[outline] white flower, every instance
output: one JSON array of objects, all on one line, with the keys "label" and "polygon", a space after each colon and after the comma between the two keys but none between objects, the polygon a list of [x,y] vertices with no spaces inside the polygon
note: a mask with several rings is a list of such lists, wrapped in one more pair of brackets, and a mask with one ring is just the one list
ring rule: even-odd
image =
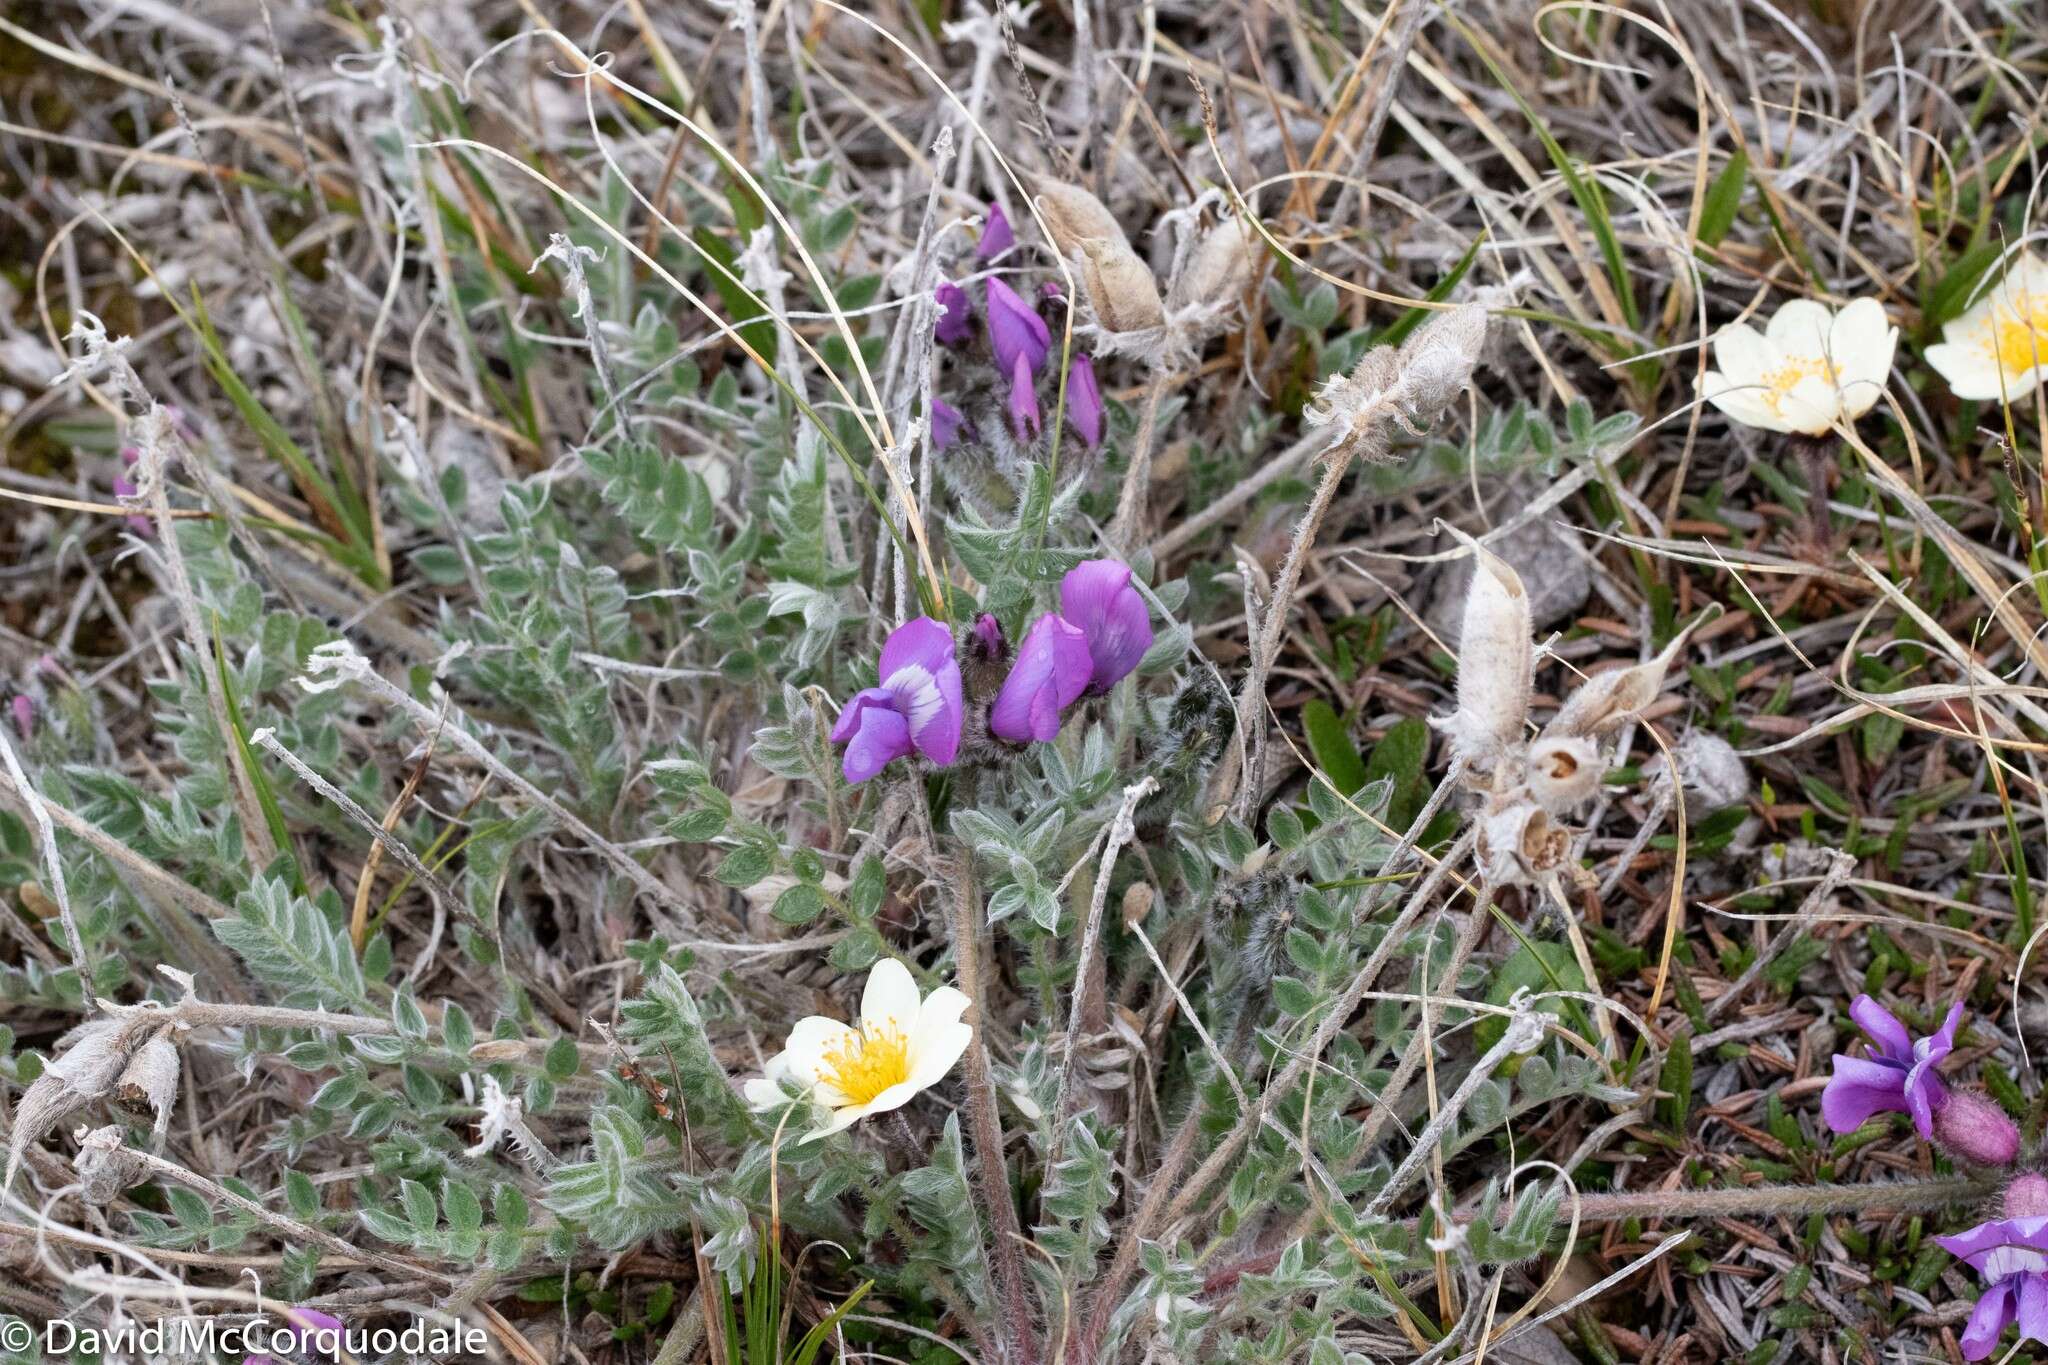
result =
[{"label": "white flower", "polygon": [[792,1028],[784,1051],[766,1063],[765,1076],[747,1081],[742,1089],[748,1104],[761,1111],[786,1103],[785,1083],[834,1112],[814,1136],[839,1132],[867,1114],[896,1110],[946,1076],[971,1041],[974,1030],[961,1020],[971,1001],[959,990],[945,985],[922,997],[907,967],[895,958],[884,958],[875,964],[866,983],[858,1028],[821,1016],[805,1017]]},{"label": "white flower", "polygon": [[1714,337],[1715,356],[1721,367],[1705,374],[1700,394],[1737,422],[1763,430],[1819,436],[1828,433],[1836,421],[1852,422],[1876,404],[1885,387],[1899,333],[1876,298],[1857,299],[1837,315],[1814,300],[1794,299],[1782,306],[1761,334],[1745,323],[1725,327]]},{"label": "white flower", "polygon": [[1925,359],[1945,378],[1956,397],[1971,400],[2015,400],[2034,390],[2048,366],[2048,266],[2030,253],[2016,257],[2000,282],[1959,317],[1943,326],[1943,342],[1926,348]]}]

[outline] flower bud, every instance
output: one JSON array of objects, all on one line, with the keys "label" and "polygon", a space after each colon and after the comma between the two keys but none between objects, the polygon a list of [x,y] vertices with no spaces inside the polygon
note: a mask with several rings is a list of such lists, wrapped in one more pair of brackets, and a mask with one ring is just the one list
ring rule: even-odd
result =
[{"label": "flower bud", "polygon": [[1948,1094],[1946,1102],[1934,1113],[1933,1141],[1950,1155],[1969,1163],[1982,1166],[2003,1166],[2011,1164],[2018,1156],[2021,1138],[2018,1127],[1997,1102],[1981,1091],[1970,1089],[1955,1089]]},{"label": "flower bud", "polygon": [[2007,1186],[2002,1196],[2001,1207],[2002,1215],[2008,1218],[2048,1216],[2048,1177],[2038,1172],[2027,1172],[2015,1177]]},{"label": "flower bud", "polygon": [[1542,738],[1530,746],[1527,767],[1527,785],[1530,793],[1545,810],[1554,814],[1562,814],[1581,804],[1598,789],[1606,768],[1595,741],[1586,737],[1569,736]]}]

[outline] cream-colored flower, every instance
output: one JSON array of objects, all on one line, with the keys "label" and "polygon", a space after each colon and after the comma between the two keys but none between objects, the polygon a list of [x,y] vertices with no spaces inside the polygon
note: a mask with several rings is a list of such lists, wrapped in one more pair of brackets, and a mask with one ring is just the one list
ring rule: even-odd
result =
[{"label": "cream-colored flower", "polygon": [[2028,252],[2014,259],[2003,278],[1964,313],[1943,327],[1943,342],[1925,348],[1925,359],[1941,374],[1957,397],[1972,400],[2015,400],[2033,391],[2048,368],[2048,264]]},{"label": "cream-colored flower", "polygon": [[1872,297],[1854,301],[1838,314],[1813,300],[1794,299],[1782,306],[1761,334],[1744,323],[1725,327],[1715,336],[1714,349],[1719,368],[1705,374],[1700,395],[1736,421],[1762,430],[1820,436],[1831,430],[1835,421],[1852,422],[1876,404],[1885,387],[1898,337],[1881,304]]},{"label": "cream-colored flower", "polygon": [[789,1088],[805,1094],[833,1113],[815,1135],[835,1134],[866,1115],[896,1110],[945,1077],[972,1040],[972,1027],[961,1020],[971,1001],[960,990],[945,985],[922,997],[906,965],[894,958],[877,961],[865,986],[858,1028],[820,1015],[803,1018],[792,1028],[784,1051],[766,1063],[765,1076],[747,1081],[742,1089],[749,1104],[762,1111],[786,1103]]}]

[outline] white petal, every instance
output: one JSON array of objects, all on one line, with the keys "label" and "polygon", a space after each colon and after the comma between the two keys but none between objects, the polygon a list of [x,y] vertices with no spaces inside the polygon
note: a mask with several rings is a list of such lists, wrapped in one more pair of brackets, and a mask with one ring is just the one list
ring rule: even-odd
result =
[{"label": "white petal", "polygon": [[1998,399],[2001,389],[1998,368],[1984,347],[1974,341],[1954,339],[1953,332],[1957,325],[1953,323],[1944,332],[1952,339],[1926,347],[1923,354],[1926,360],[1943,378],[1956,397],[1967,400],[1985,401]]},{"label": "white petal", "polygon": [[1890,323],[1882,304],[1874,298],[1864,298],[1851,303],[1836,319],[1830,335],[1830,357],[1844,386],[1855,380],[1873,381],[1882,384],[1888,375],[1895,349],[1898,332]]},{"label": "white petal", "polygon": [[847,1106],[833,1110],[830,1118],[825,1124],[813,1130],[808,1136],[818,1138],[832,1135],[844,1130],[873,1110],[873,1103]]},{"label": "white petal", "polygon": [[1710,371],[1701,386],[1701,395],[1711,404],[1738,423],[1763,430],[1782,431],[1787,429],[1763,397],[1765,390],[1758,386],[1738,386],[1718,371]]},{"label": "white petal", "polygon": [[1781,353],[1794,356],[1819,356],[1825,354],[1834,319],[1833,314],[1826,306],[1810,299],[1791,299],[1782,306],[1767,326],[1766,337]]},{"label": "white petal", "polygon": [[791,1030],[784,1053],[789,1075],[801,1086],[817,1089],[823,1102],[829,1102],[840,1093],[825,1079],[822,1069],[826,1052],[853,1047],[857,1034],[843,1022],[820,1016],[810,1016],[800,1020]]},{"label": "white petal", "polygon": [[[2044,374],[2048,374],[2048,365],[2039,366],[2007,379],[2004,397],[2008,403],[2015,402],[2032,393],[2042,382]],[[2048,354],[2048,342],[2044,342],[2043,351]]]},{"label": "white petal", "polygon": [[1714,339],[1714,355],[1719,368],[1736,385],[1756,384],[1778,364],[1777,350],[1760,334],[1747,324],[1734,324],[1721,329]]},{"label": "white petal", "polygon": [[974,1038],[974,1029],[963,1021],[921,1030],[915,1044],[907,1083],[920,1090],[931,1087],[943,1079],[957,1063]]},{"label": "white petal", "polygon": [[857,1107],[863,1115],[886,1113],[903,1107],[925,1088],[910,1079],[886,1088],[865,1104]]},{"label": "white petal", "polygon": [[1802,379],[1778,401],[1778,413],[1787,430],[1812,435],[1823,435],[1831,430],[1840,407],[1840,394],[1827,378],[1811,375]]},{"label": "white petal", "polygon": [[914,734],[922,731],[944,706],[944,699],[934,675],[920,665],[913,664],[897,670],[883,681],[883,686],[895,696],[907,717],[909,730]]},{"label": "white petal", "polygon": [[912,1032],[920,1011],[921,994],[909,970],[901,961],[894,958],[882,958],[873,965],[864,990],[861,1014],[863,1031],[871,1035],[885,1028],[907,1036]]},{"label": "white petal", "polygon": [[787,1097],[781,1086],[774,1081],[765,1077],[747,1079],[742,1086],[743,1096],[749,1107],[758,1112],[771,1111],[781,1107],[786,1101]]}]

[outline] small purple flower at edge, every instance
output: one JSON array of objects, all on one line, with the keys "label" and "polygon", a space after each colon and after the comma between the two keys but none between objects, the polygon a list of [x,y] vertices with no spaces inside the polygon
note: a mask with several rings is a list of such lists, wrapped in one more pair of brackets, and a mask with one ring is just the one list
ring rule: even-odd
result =
[{"label": "small purple flower at edge", "polygon": [[16,728],[24,743],[32,737],[34,716],[34,703],[27,694],[16,694],[10,699],[9,708]]},{"label": "small purple flower at edge", "polygon": [[1076,353],[1068,368],[1066,401],[1068,417],[1088,448],[1094,450],[1100,443],[1103,431],[1104,405],[1091,357]]},{"label": "small purple flower at edge", "polygon": [[985,300],[990,341],[1002,374],[1013,377],[1018,373],[1018,360],[1025,360],[1027,373],[1033,375],[1044,365],[1051,346],[1050,331],[1043,319],[1003,280],[992,276],[985,281]]},{"label": "small purple flower at edge", "polygon": [[943,400],[933,398],[931,413],[931,443],[934,450],[943,451],[953,444],[959,437],[965,418],[959,410]]},{"label": "small purple flower at edge", "polygon": [[[2007,1326],[2017,1321],[2022,1339],[2048,1343],[2048,1209],[2041,1198],[2013,1198],[2028,1177],[2022,1177],[2008,1190],[2006,1216],[1990,1220],[1959,1234],[1935,1237],[1937,1243],[1970,1265],[1983,1278],[1984,1288],[1959,1340],[1964,1358],[1973,1362],[1990,1356]],[[2010,1216],[2015,1205],[2043,1210],[2026,1216]],[[2048,1192],[2028,1190],[2029,1195]]]},{"label": "small purple flower at edge", "polygon": [[1036,437],[1042,429],[1042,418],[1027,357],[1021,354],[1016,357],[1007,406],[1012,432],[1020,443]]},{"label": "small purple flower at edge", "polygon": [[890,761],[917,752],[941,768],[952,763],[958,751],[964,717],[962,682],[951,629],[930,617],[918,617],[893,630],[882,648],[879,665],[880,686],[863,690],[848,700],[831,731],[831,742],[848,744],[841,763],[844,777],[852,785],[876,776]]},{"label": "small purple flower at edge", "polygon": [[1091,665],[1086,638],[1082,631],[1053,613],[1046,613],[1035,622],[1017,650],[1016,659],[991,708],[990,729],[1000,738],[1015,743],[1052,740],[1059,732],[1061,711],[1080,697],[1088,685]]},{"label": "small purple flower at edge", "polygon": [[934,323],[934,337],[939,343],[950,347],[964,344],[970,339],[972,322],[971,307],[965,291],[952,281],[944,281],[935,288],[934,297],[940,311]]},{"label": "small purple flower at edge", "polygon": [[1908,1112],[1922,1138],[1933,1139],[1935,1114],[1948,1102],[1948,1091],[1936,1068],[1951,1053],[1964,1006],[1956,1001],[1937,1034],[1914,1041],[1903,1023],[1866,994],[1858,996],[1849,1009],[1851,1016],[1872,1040],[1873,1054],[1863,1059],[1836,1053],[1833,1073],[1822,1096],[1822,1116],[1836,1133],[1852,1133],[1876,1112]]},{"label": "small purple flower at edge", "polygon": [[1010,249],[1015,243],[1015,235],[1007,217],[1000,205],[992,203],[985,218],[983,229],[975,250],[976,256],[982,259],[991,259]]},{"label": "small purple flower at edge", "polygon": [[1117,560],[1099,559],[1082,562],[1065,575],[1061,584],[1061,615],[1084,634],[1091,663],[1088,691],[1092,694],[1104,693],[1137,667],[1155,640],[1146,602],[1131,584],[1131,568]]},{"label": "small purple flower at edge", "polygon": [[[334,1333],[337,1339],[346,1329],[341,1319],[319,1310],[295,1306],[286,1310],[285,1317],[290,1327],[277,1335],[291,1337],[295,1350],[302,1351],[320,1345],[315,1339],[319,1333]],[[276,1358],[266,1353],[246,1355],[242,1365],[280,1365]]]}]

